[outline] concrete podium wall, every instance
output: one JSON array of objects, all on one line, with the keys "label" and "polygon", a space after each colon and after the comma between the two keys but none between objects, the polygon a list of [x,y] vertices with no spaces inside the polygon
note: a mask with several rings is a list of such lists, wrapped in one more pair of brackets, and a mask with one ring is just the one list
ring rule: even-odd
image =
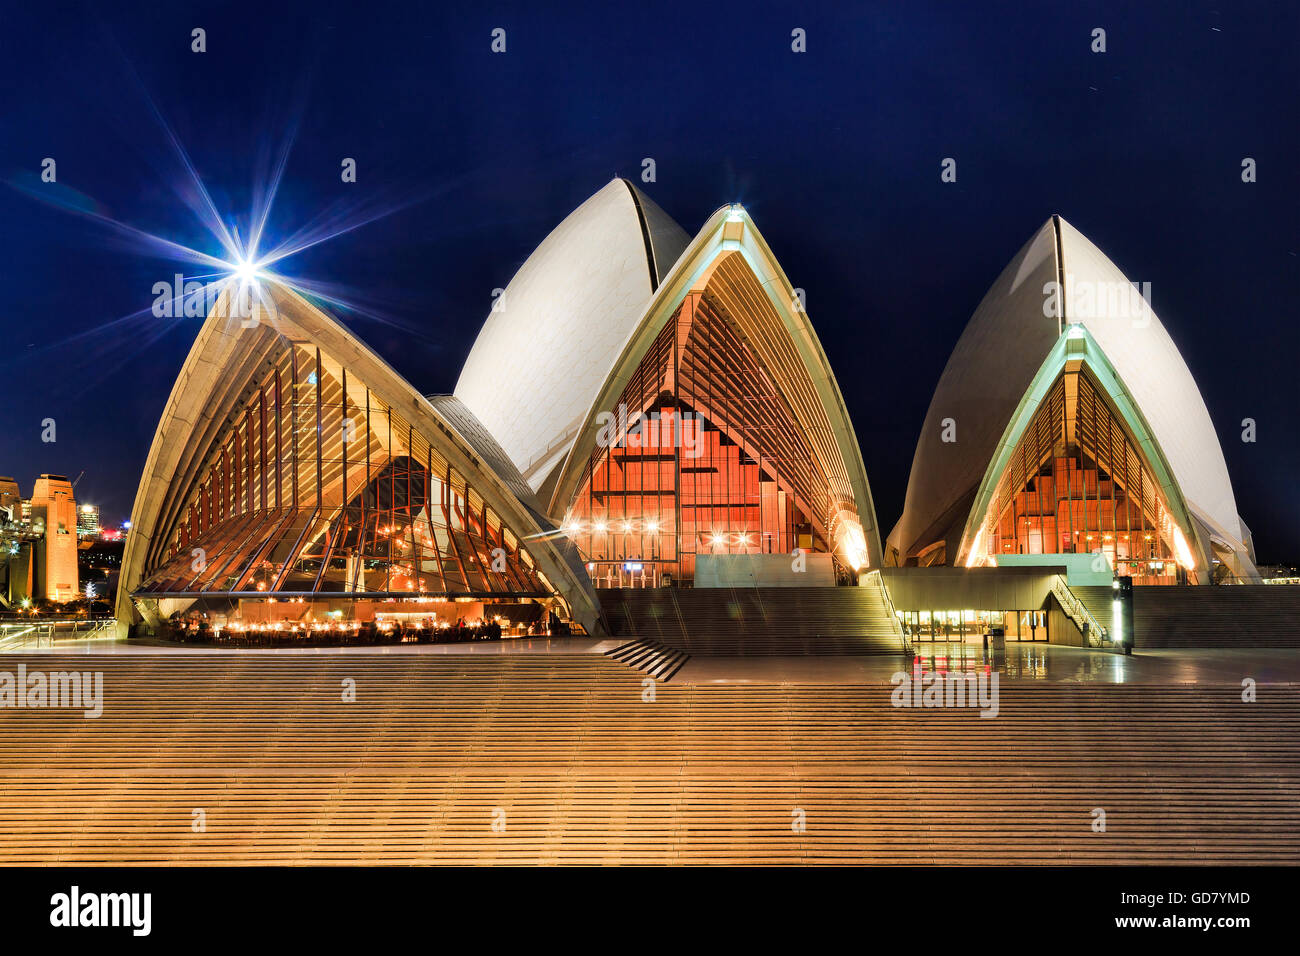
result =
[{"label": "concrete podium wall", "polygon": [[958,568],[942,567],[922,567],[882,568],[881,575],[896,610],[1021,610],[1041,608],[1046,601],[1055,575],[1064,573],[1064,567],[1000,567]]},{"label": "concrete podium wall", "polygon": [[794,571],[794,558],[787,554],[701,554],[696,557],[694,584],[696,588],[747,587],[835,587],[836,581],[832,555],[828,553],[809,553],[804,555],[805,571]]}]

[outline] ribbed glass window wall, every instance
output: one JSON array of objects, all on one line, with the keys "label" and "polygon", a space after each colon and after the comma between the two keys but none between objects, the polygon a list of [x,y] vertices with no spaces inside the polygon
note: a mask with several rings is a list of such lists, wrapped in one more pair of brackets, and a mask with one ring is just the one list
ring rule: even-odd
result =
[{"label": "ribbed glass window wall", "polygon": [[1132,575],[1136,584],[1176,584],[1181,578],[1176,558],[1179,534],[1152,470],[1126,428],[1111,410],[1093,376],[1082,363],[1073,363],[1054,384],[1021,438],[998,485],[977,543],[994,563],[999,554],[1103,553],[1120,575]]},{"label": "ribbed glass window wall", "polygon": [[827,552],[828,535],[822,517],[832,512],[830,484],[780,390],[720,300],[707,291],[689,294],[643,359],[614,408],[607,409],[579,490],[565,518],[563,528],[578,547],[597,586],[628,587],[691,583],[698,554],[789,553],[796,548]]},{"label": "ribbed glass window wall", "polygon": [[206,595],[251,594],[393,596],[550,596],[552,589],[515,533],[415,427],[339,363],[312,345],[286,344],[260,382],[249,393],[209,451],[173,534],[136,593],[144,595]]}]

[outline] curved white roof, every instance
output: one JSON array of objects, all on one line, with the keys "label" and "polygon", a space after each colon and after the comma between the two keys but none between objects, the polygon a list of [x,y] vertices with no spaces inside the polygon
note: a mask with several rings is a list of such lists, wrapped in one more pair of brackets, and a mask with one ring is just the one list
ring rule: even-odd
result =
[{"label": "curved white roof", "polygon": [[[1197,386],[1166,329],[1146,302],[1138,299],[1129,279],[1091,242],[1061,217],[1053,217],[1029,240],[994,283],[965,328],[939,381],[915,452],[903,515],[888,539],[902,561],[937,540],[959,535],[975,492],[1012,414],[1062,330],[1052,298],[1055,283],[1064,282],[1064,322],[1082,324],[1104,352],[1149,424],[1191,512],[1236,551],[1249,552],[1248,537],[1239,518],[1224,458],[1211,418]],[[956,441],[942,442],[943,420],[955,421]],[[949,540],[950,558],[956,540]]]},{"label": "curved white roof", "polygon": [[456,385],[455,394],[494,437],[535,490],[567,453],[575,432],[661,280],[686,246],[688,236],[670,217],[626,180],[615,179],[577,208],[546,237],[511,280],[477,338]]}]

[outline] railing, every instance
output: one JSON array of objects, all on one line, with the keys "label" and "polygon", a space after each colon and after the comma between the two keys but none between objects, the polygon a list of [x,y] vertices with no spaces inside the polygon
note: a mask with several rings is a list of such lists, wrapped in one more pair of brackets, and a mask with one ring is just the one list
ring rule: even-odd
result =
[{"label": "railing", "polygon": [[79,640],[94,639],[106,633],[115,636],[116,618],[100,618],[87,620],[12,622],[0,622],[0,650],[34,647],[38,649],[52,647],[56,639]]},{"label": "railing", "polygon": [[[10,649],[25,646],[30,643],[32,639],[31,635],[36,634],[36,628],[32,625],[13,625],[5,624],[0,626],[0,650]],[[35,639],[39,641],[39,634]]]},{"label": "railing", "polygon": [[867,580],[877,587],[882,595],[885,606],[904,653],[911,654],[911,645],[908,635],[907,630],[903,627],[883,579],[883,575],[879,569],[874,569],[867,572],[865,576]]},{"label": "railing", "polygon": [[1100,624],[1087,608],[1070,589],[1065,579],[1059,574],[1053,576],[1051,592],[1056,598],[1063,611],[1075,624],[1081,633],[1087,633],[1089,646],[1100,647],[1109,641],[1108,630]]}]

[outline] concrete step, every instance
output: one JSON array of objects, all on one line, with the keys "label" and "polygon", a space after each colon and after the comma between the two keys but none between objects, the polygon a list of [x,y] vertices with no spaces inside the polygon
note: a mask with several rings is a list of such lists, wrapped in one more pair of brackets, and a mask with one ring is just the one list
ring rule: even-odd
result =
[{"label": "concrete step", "polygon": [[689,659],[689,655],[679,649],[651,641],[638,640],[623,645],[610,651],[605,652],[607,656],[655,678],[657,683],[667,683]]},{"label": "concrete step", "polygon": [[[103,671],[106,700],[103,717],[87,720],[77,711],[0,708],[0,864],[692,863],[1300,864],[1300,687],[1264,684],[1255,703],[1243,705],[1237,684],[1127,685],[1004,681],[998,718],[982,719],[975,710],[895,710],[887,684],[836,685],[765,682],[659,686],[654,704],[642,701],[642,673],[601,654],[246,654],[24,656],[0,659],[0,669]],[[1107,811],[1107,832],[1093,833],[1091,810]],[[347,680],[355,681],[356,703],[341,701]],[[196,808],[206,815],[206,831],[192,829]]]}]

